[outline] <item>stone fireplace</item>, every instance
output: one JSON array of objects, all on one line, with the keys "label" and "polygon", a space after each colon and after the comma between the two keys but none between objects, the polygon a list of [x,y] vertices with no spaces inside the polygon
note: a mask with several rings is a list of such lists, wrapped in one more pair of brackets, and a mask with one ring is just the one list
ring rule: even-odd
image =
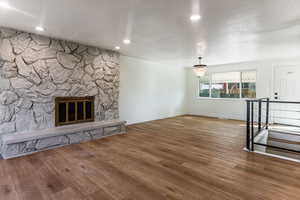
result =
[{"label": "stone fireplace", "polygon": [[[71,125],[74,121],[72,117],[75,117],[75,121],[82,121],[80,116],[72,116],[73,110],[70,116],[66,116],[66,122],[57,123],[56,118],[56,107],[55,101],[57,97],[64,99],[72,98],[93,97],[93,101],[86,101],[82,104],[68,104],[71,109],[87,109],[90,105],[85,104],[92,102],[93,109],[88,113],[93,117],[85,116],[84,119],[90,123],[98,123],[98,127],[105,128],[105,121],[112,121],[117,122],[119,117],[118,101],[119,97],[119,82],[120,76],[119,53],[90,46],[78,44],[70,41],[59,40],[38,35],[5,28],[0,28],[0,135],[2,135],[2,152],[3,150],[3,140],[9,136],[19,135],[17,141],[28,142],[19,138],[27,135],[46,132],[51,129],[51,135],[55,134],[55,128],[61,128],[55,126],[66,125],[75,132],[77,131],[71,127],[78,127],[81,131],[89,129],[86,125],[81,124]],[[20,148],[21,152],[33,150],[37,151],[48,146],[42,145],[43,148],[33,148],[34,145],[26,143],[14,148]],[[70,141],[70,137],[66,139],[58,139]],[[36,136],[37,140],[41,136]],[[85,127],[81,130],[80,126]],[[12,150],[18,152],[18,150],[14,149]]]}]

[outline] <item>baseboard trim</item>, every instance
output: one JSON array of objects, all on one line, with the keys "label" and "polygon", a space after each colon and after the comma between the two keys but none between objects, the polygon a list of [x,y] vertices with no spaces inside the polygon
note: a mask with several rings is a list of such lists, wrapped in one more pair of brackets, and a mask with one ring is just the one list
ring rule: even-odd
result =
[{"label": "baseboard trim", "polygon": [[[267,156],[281,159],[295,162],[300,163],[300,160],[296,159],[283,156],[273,154],[257,151],[253,151],[253,153],[259,154]],[[247,148],[243,148],[244,151],[252,153],[247,149]]]},{"label": "baseboard trim", "polygon": [[201,115],[189,114],[184,114],[186,115],[181,115],[184,116],[198,117],[212,119],[229,120],[242,122],[245,122],[245,120],[233,119],[229,118],[225,118],[212,116]]},{"label": "baseboard trim", "polygon": [[171,119],[173,118],[185,116],[187,114],[178,114],[180,115],[175,115],[173,116],[160,118],[156,119],[143,121],[139,122],[129,123],[127,122],[126,126],[130,126],[135,125],[146,123],[153,122],[166,119]]}]

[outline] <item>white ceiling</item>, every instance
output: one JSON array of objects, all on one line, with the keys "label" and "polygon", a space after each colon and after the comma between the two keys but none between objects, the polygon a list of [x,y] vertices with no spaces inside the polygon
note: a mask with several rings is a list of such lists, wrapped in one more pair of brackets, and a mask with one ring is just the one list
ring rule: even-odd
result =
[{"label": "white ceiling", "polygon": [[[0,0],[8,2],[12,8],[8,9],[0,8],[0,26],[5,26],[33,32],[36,25],[41,25],[47,29],[43,34],[55,37],[77,41],[88,44],[111,49],[117,45],[121,46],[121,53],[127,55],[154,61],[189,60],[201,54],[205,57],[204,61],[208,64],[217,64],[276,58],[296,57],[300,55],[300,0],[163,0]],[[202,18],[199,22],[193,23],[189,20],[190,14],[199,12]],[[122,44],[122,40],[127,37],[132,40],[132,44],[127,46]],[[196,7],[200,1],[200,9]],[[199,47],[196,43],[201,43]]]}]

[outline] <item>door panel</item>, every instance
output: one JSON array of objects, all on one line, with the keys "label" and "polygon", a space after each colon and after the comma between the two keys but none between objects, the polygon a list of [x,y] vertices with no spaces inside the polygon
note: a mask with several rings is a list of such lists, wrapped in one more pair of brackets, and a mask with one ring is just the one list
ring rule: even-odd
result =
[{"label": "door panel", "polygon": [[[300,67],[294,66],[288,67],[281,67],[275,68],[274,87],[274,99],[281,101],[300,101]],[[291,125],[295,125],[300,126],[300,104],[273,104],[271,108],[272,112],[273,120],[276,123]]]}]

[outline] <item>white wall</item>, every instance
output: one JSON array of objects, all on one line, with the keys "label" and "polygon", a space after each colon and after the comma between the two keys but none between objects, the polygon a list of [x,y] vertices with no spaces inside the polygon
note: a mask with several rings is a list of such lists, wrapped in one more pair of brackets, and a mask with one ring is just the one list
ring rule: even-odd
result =
[{"label": "white wall", "polygon": [[[237,99],[205,99],[197,97],[198,89],[198,78],[194,74],[191,68],[186,68],[187,92],[187,113],[189,114],[207,116],[222,118],[233,119],[245,120],[246,116],[246,105],[245,100]],[[209,66],[209,72],[220,72],[233,71],[246,70],[253,69],[257,71],[257,98],[269,97],[273,97],[273,73],[275,67],[280,66],[300,65],[298,59],[288,59],[290,60],[267,61],[242,63],[232,64],[213,66]]]},{"label": "white wall", "polygon": [[[246,107],[245,100],[235,99],[205,99],[197,97],[198,89],[198,80],[191,68],[187,68],[174,64],[161,64],[124,56],[121,56],[120,110],[120,118],[127,121],[130,124],[159,119],[185,114],[189,114],[222,118],[245,120],[246,114]],[[273,93],[273,72],[276,67],[296,65],[300,65],[300,59],[290,59],[288,60],[282,60],[262,61],[230,64],[213,66],[209,66],[209,72],[221,72],[247,70],[257,70],[257,98],[268,97],[272,97]]]},{"label": "white wall", "polygon": [[171,64],[159,64],[131,57],[121,56],[121,63],[120,94],[120,99],[119,103],[120,111],[120,119],[125,120],[130,124],[153,120],[181,115],[186,113],[185,106],[185,91],[186,87],[185,76],[185,71],[182,67]]}]

